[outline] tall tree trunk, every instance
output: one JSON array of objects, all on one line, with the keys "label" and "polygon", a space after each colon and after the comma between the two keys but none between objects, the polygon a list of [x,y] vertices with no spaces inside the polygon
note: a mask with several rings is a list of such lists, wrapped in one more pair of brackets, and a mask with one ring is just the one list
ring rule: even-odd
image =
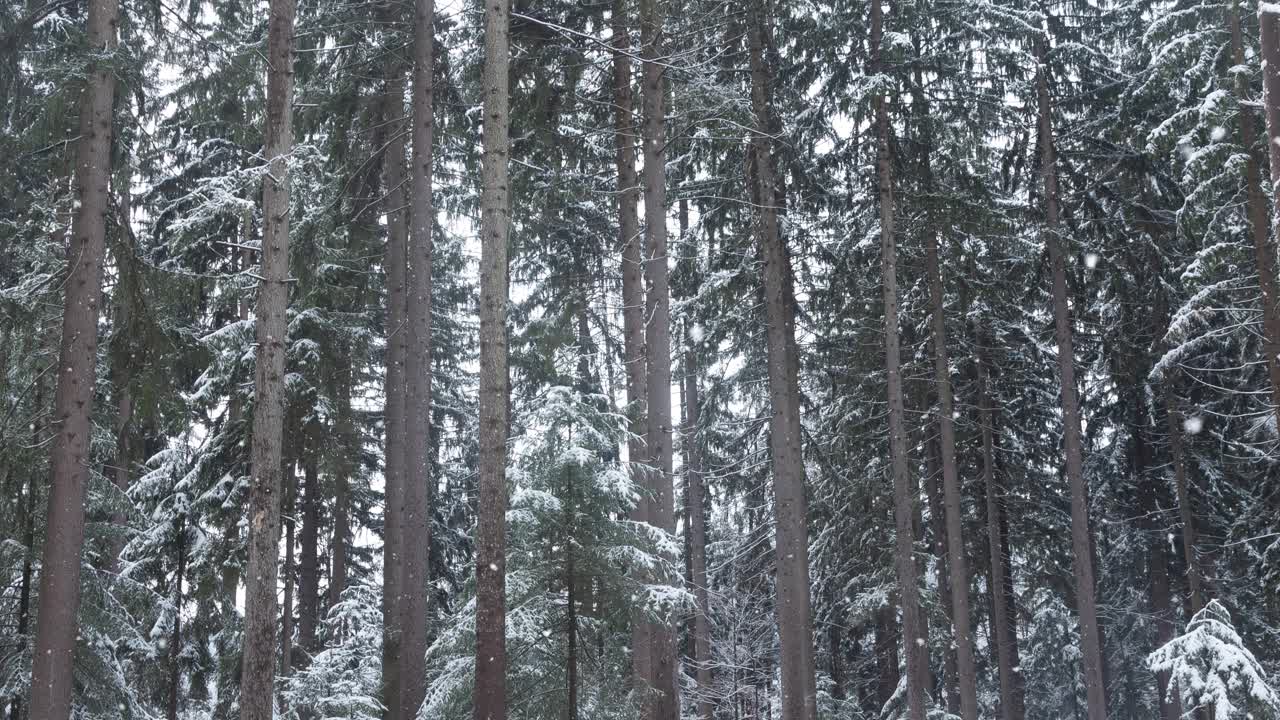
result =
[{"label": "tall tree trunk", "polygon": [[431,317],[432,303],[432,268],[434,212],[432,192],[434,0],[415,0],[413,48],[412,147],[407,306],[408,351],[406,356],[405,461],[403,486],[402,561],[399,611],[401,615],[401,719],[414,719],[426,695],[429,598],[428,594],[429,550],[431,539],[431,465],[429,451],[431,428],[432,370]]},{"label": "tall tree trunk", "polygon": [[306,431],[309,448],[303,463],[303,487],[301,507],[301,531],[299,535],[300,551],[298,575],[298,612],[299,646],[302,651],[299,666],[305,666],[309,661],[310,656],[317,651],[317,631],[320,619],[319,568],[318,548],[321,498],[318,468],[319,457],[323,451],[321,447],[321,427],[317,421],[311,420]]},{"label": "tall tree trunk", "polygon": [[1166,398],[1169,438],[1176,496],[1182,527],[1182,548],[1187,578],[1191,615],[1204,608],[1204,574],[1198,551],[1198,541],[1193,504],[1188,483],[1182,436],[1184,419],[1177,406],[1173,390],[1170,385],[1166,390]]},{"label": "tall tree trunk", "polygon": [[755,130],[751,135],[758,194],[758,238],[764,269],[767,350],[771,409],[770,440],[774,486],[776,551],[776,611],[780,641],[781,715],[784,720],[814,720],[816,716],[816,678],[811,611],[805,478],[802,454],[798,373],[799,361],[795,338],[795,299],[790,258],[779,228],[776,185],[770,133],[771,78],[764,59],[769,23],[762,0],[754,0],[749,9],[749,57]]},{"label": "tall tree trunk", "polygon": [[[984,346],[979,350],[978,367],[978,390],[983,459],[983,480],[985,489],[988,541],[990,556],[993,617],[993,633],[996,645],[1000,692],[1000,708],[1002,720],[1024,720],[1024,693],[1017,642],[1015,610],[1012,604],[1012,580],[1010,575],[1004,517],[1004,504],[1001,500],[995,474],[995,413],[989,387],[989,371],[986,350]],[[984,333],[978,339],[980,346],[989,341]]]},{"label": "tall tree trunk", "polygon": [[[645,327],[647,367],[647,428],[646,433],[651,499],[649,518],[651,524],[670,533],[675,531],[673,476],[673,428],[671,400],[670,303],[666,218],[664,82],[665,0],[640,0],[640,17],[642,72],[642,131],[643,157],[646,306],[648,321]],[[674,720],[679,716],[674,619],[650,624],[649,636],[652,685],[655,692],[650,718],[654,720]],[[669,582],[675,579],[659,575],[654,581]]]},{"label": "tall tree trunk", "polygon": [[87,42],[91,52],[86,85],[80,100],[80,128],[75,175],[77,202],[67,249],[68,276],[65,282],[64,310],[54,410],[57,433],[51,453],[51,478],[46,525],[47,536],[42,555],[38,614],[31,680],[30,717],[42,720],[66,720],[70,717],[73,685],[72,664],[78,630],[81,552],[83,547],[93,401],[96,378],[97,330],[105,245],[105,217],[107,213],[115,77],[107,57],[116,51],[118,0],[92,0],[88,3]]},{"label": "tall tree trunk", "polygon": [[[924,684],[921,679],[927,672],[927,641],[918,591],[918,571],[913,554],[913,504],[917,490],[909,476],[907,438],[904,423],[905,413],[901,370],[896,271],[896,247],[894,235],[894,203],[892,168],[889,144],[890,126],[885,98],[878,93],[873,99],[876,121],[884,311],[890,449],[894,490],[894,510],[896,533],[895,564],[903,614],[903,641],[908,677],[908,707],[911,720],[924,720],[926,712]],[[880,0],[871,0],[870,52],[872,73],[880,74],[886,70],[882,56],[883,8]]]},{"label": "tall tree trunk", "polygon": [[[1280,151],[1275,142],[1280,136],[1280,66],[1280,30],[1277,26],[1280,16],[1269,3],[1259,2],[1265,112],[1272,183],[1272,193],[1275,203],[1269,214],[1261,176],[1263,162],[1258,144],[1254,109],[1247,104],[1248,73],[1234,72],[1239,108],[1240,140],[1246,154],[1245,176],[1247,195],[1247,209],[1262,297],[1264,353],[1270,379],[1272,408],[1277,423],[1276,430],[1280,432],[1280,304],[1280,282],[1277,278],[1276,248],[1270,236],[1270,214],[1275,212],[1280,219]],[[1233,60],[1235,67],[1247,67],[1241,23],[1239,0],[1232,0],[1228,18]]]},{"label": "tall tree trunk", "polygon": [[960,714],[963,720],[978,720],[977,682],[970,622],[968,559],[964,540],[961,494],[955,440],[953,391],[947,345],[944,292],[939,259],[937,232],[927,231],[926,236],[926,262],[932,308],[932,326],[936,389],[939,401],[938,421],[940,432],[941,467],[946,511],[945,520],[950,572],[951,611],[960,699]]},{"label": "tall tree trunk", "polygon": [[[952,627],[954,610],[949,600],[951,593],[946,531],[946,510],[941,478],[939,443],[931,439],[922,443],[926,446],[926,467],[924,475],[924,484],[930,511],[930,530],[933,536],[933,544],[936,563],[936,580],[938,587],[938,596],[944,612],[947,626]],[[948,643],[949,647],[944,656],[943,692],[946,704],[948,714],[960,716],[960,696],[956,655],[954,644]]]},{"label": "tall tree trunk", "polygon": [[284,385],[286,325],[285,318],[288,296],[290,186],[287,159],[292,150],[292,107],[293,85],[292,52],[295,0],[270,0],[268,39],[267,101],[265,154],[270,168],[262,186],[264,227],[256,315],[256,360],[248,552],[244,646],[240,705],[242,720],[273,720],[273,702],[281,480],[284,409]]},{"label": "tall tree trunk", "polygon": [[1052,295],[1062,399],[1065,463],[1071,498],[1071,529],[1074,564],[1075,591],[1079,616],[1080,644],[1089,720],[1105,720],[1107,714],[1101,635],[1096,605],[1093,554],[1088,508],[1088,490],[1083,473],[1083,449],[1080,410],[1075,377],[1072,320],[1070,313],[1064,253],[1059,235],[1059,206],[1053,129],[1044,41],[1040,41],[1036,49],[1038,65],[1036,78],[1042,176],[1046,209],[1046,238],[1052,270]]},{"label": "tall tree trunk", "polygon": [[400,720],[400,617],[399,613],[402,511],[406,445],[405,427],[406,397],[407,314],[406,299],[408,231],[405,156],[406,146],[403,118],[404,79],[397,60],[393,59],[388,69],[383,98],[382,121],[389,125],[389,136],[382,160],[387,236],[384,265],[387,288],[386,338],[387,342],[384,388],[384,483],[383,608],[384,624],[382,659],[382,696],[386,720]]},{"label": "tall tree trunk", "polygon": [[473,711],[475,720],[505,720],[507,713],[506,682],[506,625],[505,580],[506,448],[509,425],[509,387],[507,321],[509,279],[508,234],[510,225],[509,172],[509,0],[489,0],[485,5],[485,40],[481,222],[480,300],[479,505],[476,536],[477,596],[475,688]]},{"label": "tall tree trunk", "polygon": [[685,355],[684,391],[686,427],[685,431],[686,509],[689,532],[690,579],[695,599],[693,630],[693,655],[698,693],[697,716],[700,720],[711,720],[713,713],[710,645],[709,602],[706,550],[707,542],[702,452],[699,440],[700,416],[700,400],[698,386],[698,363],[696,351],[691,348]]},{"label": "tall tree trunk", "polygon": [[[618,182],[619,243],[622,250],[622,296],[624,336],[624,358],[629,438],[628,456],[636,486],[643,488],[646,476],[639,464],[645,456],[646,398],[647,364],[645,342],[645,300],[644,296],[642,238],[637,214],[641,192],[636,168],[631,56],[632,48],[627,26],[626,0],[614,0],[611,22],[611,36],[613,47],[613,81],[615,116],[615,159]],[[642,609],[632,613],[632,663],[633,685],[642,694],[652,683],[647,621]],[[636,523],[649,523],[649,501],[646,493],[641,493],[629,518]],[[634,570],[638,582],[646,582],[643,570]]]},{"label": "tall tree trunk", "polygon": [[575,533],[574,520],[576,509],[573,501],[572,468],[569,472],[570,485],[565,506],[565,519],[563,526],[565,531],[564,546],[566,550],[565,567],[566,601],[566,675],[567,693],[566,720],[578,720],[578,690],[577,603],[578,599],[576,595],[577,583],[574,551]]},{"label": "tall tree trunk", "polygon": [[184,514],[177,520],[177,537],[175,551],[177,558],[176,566],[174,598],[175,610],[169,648],[169,682],[166,720],[177,720],[181,693],[181,616],[184,598],[183,583],[187,563],[186,532],[186,519]]}]

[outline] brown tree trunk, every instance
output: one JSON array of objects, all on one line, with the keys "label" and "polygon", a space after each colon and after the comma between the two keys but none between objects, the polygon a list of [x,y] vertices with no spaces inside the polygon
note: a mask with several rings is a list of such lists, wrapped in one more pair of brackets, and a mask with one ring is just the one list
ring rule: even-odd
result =
[{"label": "brown tree trunk", "polygon": [[1070,313],[1065,263],[1059,235],[1059,206],[1052,118],[1044,47],[1042,42],[1037,48],[1038,71],[1036,79],[1042,175],[1046,208],[1046,238],[1052,270],[1052,295],[1062,399],[1065,464],[1071,498],[1071,529],[1074,560],[1075,591],[1079,615],[1082,662],[1089,720],[1105,720],[1107,712],[1101,636],[1096,605],[1093,554],[1088,508],[1088,490],[1083,473],[1083,449],[1080,410],[1075,377],[1072,320]]},{"label": "brown tree trunk", "polygon": [[97,333],[105,244],[105,217],[107,212],[115,78],[107,57],[117,48],[118,0],[91,0],[88,4],[87,41],[91,54],[86,86],[80,99],[80,128],[75,175],[77,203],[67,248],[68,277],[65,282],[64,310],[54,410],[57,432],[51,454],[51,477],[46,526],[47,536],[42,555],[38,618],[31,679],[30,717],[42,720],[66,720],[70,716],[73,684],[72,664],[78,630],[81,553],[83,549],[92,410],[96,377]]},{"label": "brown tree trunk", "polygon": [[[670,533],[675,531],[673,479],[673,428],[671,403],[670,302],[666,221],[664,82],[663,56],[665,41],[663,22],[666,9],[664,0],[641,0],[639,9],[641,38],[643,123],[642,130],[643,157],[646,305],[648,320],[645,329],[647,368],[647,420],[646,433],[651,499],[649,518],[651,524]],[[651,623],[649,636],[652,685],[655,692],[650,720],[674,720],[679,714],[676,674],[675,620]],[[670,582],[675,579],[659,575],[654,582]]]},{"label": "brown tree trunk", "polygon": [[958,478],[954,420],[954,405],[947,344],[944,291],[940,267],[937,233],[926,231],[926,262],[932,308],[932,326],[936,389],[938,393],[941,465],[945,506],[945,521],[949,560],[951,601],[957,676],[960,698],[960,714],[963,720],[977,720],[978,712],[975,664],[970,622],[968,559],[964,539],[960,482]]},{"label": "brown tree trunk", "polygon": [[[946,512],[941,477],[939,444],[934,440],[925,441],[926,449],[926,467],[924,475],[924,484],[930,511],[930,530],[933,536],[933,551],[936,561],[936,579],[939,599],[942,606],[948,628],[953,626],[953,608],[949,600],[951,593],[946,531]],[[960,716],[960,697],[956,653],[952,646],[944,655],[943,693],[948,714]]]},{"label": "brown tree trunk", "polygon": [[397,61],[392,59],[384,89],[382,119],[389,127],[389,136],[382,160],[387,236],[384,265],[387,289],[386,339],[387,343],[384,385],[384,483],[383,608],[382,695],[386,720],[400,720],[400,641],[399,614],[402,510],[406,447],[405,424],[406,398],[407,312],[406,299],[408,232],[405,154],[406,150],[403,107],[404,80]]},{"label": "brown tree trunk", "polygon": [[[1017,640],[1015,611],[1012,602],[1012,579],[1010,575],[1004,517],[1004,504],[1001,500],[995,474],[995,411],[990,394],[988,361],[985,348],[979,350],[978,367],[978,383],[980,422],[983,452],[983,480],[985,489],[988,541],[990,555],[993,620],[1000,689],[1000,708],[1002,720],[1024,720],[1024,686],[1021,673]],[[978,338],[979,345],[989,341],[984,334]]]},{"label": "brown tree trunk", "polygon": [[261,257],[261,277],[258,288],[255,330],[257,344],[252,452],[252,473],[245,601],[246,607],[240,706],[242,720],[272,720],[277,611],[276,604],[279,551],[281,477],[284,411],[284,385],[286,325],[285,316],[288,303],[289,233],[290,192],[287,159],[292,149],[292,105],[293,87],[292,52],[295,0],[271,0],[268,34],[265,152],[270,171],[263,184],[263,206],[264,228]]},{"label": "brown tree trunk", "polygon": [[1178,503],[1182,528],[1182,543],[1183,557],[1186,568],[1191,615],[1204,608],[1204,574],[1198,552],[1198,542],[1193,503],[1187,478],[1182,435],[1184,418],[1178,410],[1172,387],[1167,387],[1166,400],[1171,457],[1174,473],[1176,499]]},{"label": "brown tree trunk", "polygon": [[509,161],[509,0],[489,0],[485,5],[485,40],[481,222],[480,300],[479,505],[476,536],[477,596],[475,691],[473,710],[475,720],[506,720],[506,630],[505,581],[506,448],[509,425],[509,394],[507,312],[509,279],[508,242],[510,204],[508,183]]},{"label": "brown tree trunk", "polygon": [[[1272,408],[1280,433],[1280,305],[1280,290],[1276,265],[1276,249],[1270,236],[1270,213],[1280,213],[1280,151],[1274,140],[1280,137],[1280,79],[1280,29],[1276,26],[1280,18],[1267,2],[1259,2],[1265,114],[1272,182],[1273,205],[1269,214],[1261,176],[1263,161],[1257,143],[1256,121],[1253,109],[1246,102],[1248,91],[1248,74],[1242,72],[1234,73],[1239,106],[1240,140],[1246,154],[1245,176],[1247,195],[1247,209],[1262,297],[1264,354],[1270,378]],[[1246,67],[1239,0],[1232,0],[1228,18],[1233,60],[1235,67]]]},{"label": "brown tree trunk", "polygon": [[779,228],[776,183],[769,129],[771,80],[764,58],[769,23],[762,0],[754,0],[749,7],[748,33],[754,122],[752,141],[758,195],[757,228],[760,253],[764,262],[764,285],[771,416],[770,435],[775,508],[776,584],[775,608],[780,639],[781,717],[785,720],[814,720],[816,716],[816,682],[811,611],[805,478],[802,453],[798,372],[799,361],[795,338],[796,307],[790,258]]},{"label": "brown tree trunk", "polygon": [[[873,98],[877,138],[877,161],[880,202],[880,229],[882,256],[882,278],[884,302],[887,385],[889,413],[889,435],[894,491],[894,510],[896,533],[895,563],[903,614],[903,644],[907,662],[909,716],[911,720],[924,720],[926,712],[925,698],[926,690],[921,679],[927,671],[927,641],[918,591],[918,571],[913,555],[913,506],[916,489],[909,476],[907,440],[904,424],[904,403],[899,341],[893,182],[890,149],[890,125],[885,98],[878,94]],[[871,0],[870,54],[872,72],[884,73],[885,66],[882,58],[883,10],[880,0]]]},{"label": "brown tree trunk", "polygon": [[565,570],[566,598],[566,675],[567,693],[566,720],[578,720],[578,692],[577,601],[577,583],[574,552],[574,512],[572,478],[570,476],[570,486],[565,507],[565,521],[563,525],[565,530],[564,545],[566,549]]},{"label": "brown tree trunk", "polygon": [[689,532],[690,580],[695,599],[693,626],[693,656],[698,693],[697,716],[700,720],[711,720],[714,708],[711,700],[712,682],[710,647],[709,601],[706,550],[707,542],[702,454],[698,436],[700,425],[700,400],[698,386],[698,364],[696,350],[690,349],[685,356],[684,391],[686,427],[685,431],[686,467],[686,509]]},{"label": "brown tree trunk", "polygon": [[[301,513],[300,551],[298,575],[298,638],[302,654],[299,665],[304,667],[309,661],[310,656],[317,651],[317,633],[320,617],[319,566],[318,548],[321,498],[318,471],[319,456],[323,451],[321,447],[321,429],[318,422],[311,420],[307,429],[307,443],[310,447],[303,463],[303,485]],[[293,495],[296,504],[297,492]]]},{"label": "brown tree trunk", "polygon": [[430,456],[432,376],[431,309],[434,208],[432,194],[434,0],[415,0],[413,48],[412,146],[408,285],[406,294],[408,347],[405,359],[406,404],[405,409],[405,460],[403,484],[402,563],[400,574],[401,687],[400,716],[406,720],[414,719],[426,695],[427,677],[425,659],[428,643],[429,587],[429,550],[431,539],[431,469]]},{"label": "brown tree trunk", "polygon": [[[625,0],[614,0],[611,22],[611,34],[613,49],[613,81],[615,116],[615,158],[618,181],[619,242],[622,251],[622,296],[624,335],[624,357],[629,438],[628,455],[634,482],[638,488],[644,488],[645,476],[639,464],[645,456],[646,398],[647,364],[645,342],[645,310],[642,241],[637,212],[641,193],[636,169],[632,79],[631,46]],[[652,683],[648,637],[648,624],[642,611],[634,611],[632,615],[632,668],[634,689],[642,694]],[[635,523],[649,523],[649,500],[643,491],[629,517]],[[646,582],[643,571],[635,570],[637,582]]]}]

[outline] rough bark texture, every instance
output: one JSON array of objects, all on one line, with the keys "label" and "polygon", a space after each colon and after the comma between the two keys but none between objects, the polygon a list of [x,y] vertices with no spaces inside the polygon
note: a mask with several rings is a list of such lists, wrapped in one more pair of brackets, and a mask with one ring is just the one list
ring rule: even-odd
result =
[{"label": "rough bark texture", "polygon": [[330,554],[330,579],[327,591],[327,610],[337,604],[347,586],[349,545],[351,533],[350,520],[350,479],[355,473],[356,462],[355,455],[359,440],[352,421],[351,394],[351,357],[344,354],[344,359],[336,389],[340,404],[337,415],[337,429],[342,447],[347,449],[340,458],[334,479],[333,520]]},{"label": "rough bark texture", "polygon": [[693,656],[698,693],[697,716],[701,720],[711,720],[713,711],[712,686],[708,583],[706,549],[707,541],[702,453],[698,435],[700,424],[700,399],[698,387],[698,365],[696,352],[690,349],[685,356],[684,391],[686,428],[685,433],[686,508],[689,542],[690,583],[695,597],[693,624]]},{"label": "rough bark texture", "polygon": [[401,718],[414,718],[425,697],[427,678],[425,658],[428,643],[429,587],[429,550],[431,539],[431,466],[429,454],[431,427],[432,370],[431,311],[434,208],[432,198],[433,88],[434,0],[415,0],[413,52],[412,142],[410,228],[408,252],[407,327],[408,350],[405,359],[406,404],[405,409],[405,453],[399,612],[401,616]]},{"label": "rough bark texture", "polygon": [[[1264,102],[1272,183],[1273,204],[1269,213],[1261,176],[1263,161],[1257,143],[1256,117],[1253,108],[1246,104],[1248,89],[1248,74],[1243,72],[1234,73],[1239,104],[1240,140],[1247,157],[1245,172],[1247,196],[1247,209],[1262,297],[1264,358],[1269,372],[1272,408],[1280,431],[1280,305],[1280,283],[1277,279],[1276,248],[1270,236],[1270,215],[1280,216],[1280,149],[1273,140],[1280,138],[1280,58],[1280,15],[1268,11],[1269,3],[1259,3],[1263,68]],[[1233,62],[1236,67],[1246,67],[1239,4],[1237,0],[1232,3],[1229,18]]]},{"label": "rough bark texture", "polygon": [[1071,527],[1076,603],[1079,612],[1080,644],[1089,720],[1106,720],[1105,681],[1101,649],[1102,641],[1096,606],[1093,552],[1088,511],[1088,492],[1083,473],[1083,448],[1080,410],[1075,377],[1072,321],[1069,306],[1065,261],[1059,235],[1059,212],[1055,152],[1045,50],[1042,44],[1037,50],[1038,67],[1037,86],[1041,164],[1046,212],[1046,239],[1052,271],[1052,295],[1062,399],[1064,446],[1066,471],[1071,497]]},{"label": "rough bark texture", "polygon": [[[624,358],[629,431],[628,458],[632,465],[635,485],[642,488],[645,482],[643,470],[637,465],[645,456],[644,438],[647,391],[647,365],[645,343],[645,306],[643,276],[642,238],[637,214],[641,192],[636,167],[631,51],[625,0],[614,0],[611,24],[613,51],[613,81],[615,116],[615,158],[618,182],[619,240],[622,251],[622,295],[624,335]],[[634,687],[641,692],[652,684],[647,624],[643,611],[632,612],[632,670]],[[646,494],[642,493],[629,518],[636,523],[649,523],[649,502]]]},{"label": "rough bark texture", "polygon": [[505,568],[506,458],[509,412],[508,341],[507,337],[509,197],[509,34],[510,8],[508,0],[487,0],[485,5],[484,120],[482,169],[480,290],[479,505],[476,536],[477,597],[475,689],[473,711],[475,720],[505,720],[507,713],[506,682],[506,643]]},{"label": "rough bark texture", "polygon": [[936,390],[938,394],[941,466],[946,514],[945,521],[949,560],[951,601],[957,676],[960,698],[960,714],[963,720],[976,720],[978,715],[977,682],[970,622],[969,589],[969,571],[964,539],[960,482],[958,478],[954,420],[954,404],[947,344],[944,291],[940,267],[937,235],[933,232],[926,232],[926,261],[932,308],[932,327]]},{"label": "rough bark texture", "polygon": [[751,3],[748,33],[752,92],[752,107],[756,125],[752,138],[756,181],[761,202],[757,210],[757,230],[764,271],[766,334],[771,408],[770,435],[775,508],[776,586],[775,608],[780,640],[781,717],[785,720],[814,720],[816,716],[815,668],[809,583],[807,520],[807,504],[802,453],[798,377],[798,353],[795,341],[795,300],[790,259],[779,229],[776,186],[771,145],[768,134],[770,111],[770,76],[763,57],[768,23],[763,2],[757,0]]},{"label": "rough bark texture", "polygon": [[289,227],[289,179],[287,158],[292,149],[292,106],[293,86],[292,49],[295,9],[294,0],[271,0],[268,33],[267,107],[264,151],[270,167],[263,181],[263,211],[264,223],[255,328],[257,347],[256,362],[247,572],[245,576],[245,625],[240,704],[242,720],[273,720],[273,701],[280,516],[281,473],[285,393],[286,309],[288,303]]},{"label": "rough bark texture", "polygon": [[[904,423],[905,411],[901,370],[896,271],[896,247],[894,235],[894,203],[892,169],[889,145],[890,131],[887,107],[882,94],[872,100],[875,106],[880,205],[880,225],[885,328],[886,365],[889,418],[889,439],[894,490],[894,510],[896,533],[895,565],[901,601],[903,621],[903,642],[906,659],[908,709],[911,720],[924,720],[926,689],[920,679],[927,668],[927,645],[918,591],[918,572],[913,555],[913,500],[918,490],[909,478],[907,439]],[[884,69],[882,57],[883,13],[880,0],[871,0],[871,70],[880,74]]]},{"label": "rough bark texture", "polygon": [[[42,720],[67,720],[71,711],[73,682],[72,664],[78,630],[81,555],[84,538],[86,493],[89,468],[89,449],[96,369],[97,330],[104,255],[115,78],[108,63],[94,58],[87,70],[87,84],[81,97],[75,176],[77,203],[67,249],[68,276],[65,282],[64,310],[54,409],[57,430],[51,454],[51,475],[47,517],[47,536],[42,555],[38,613],[28,716]],[[118,0],[92,0],[88,3],[87,43],[94,53],[113,54],[117,46]]]},{"label": "rough bark texture", "polygon": [[382,113],[383,122],[389,124],[389,135],[383,158],[383,175],[387,237],[384,265],[387,288],[386,340],[387,344],[384,384],[384,487],[383,608],[384,622],[382,661],[382,697],[387,720],[400,720],[400,636],[398,606],[401,557],[402,491],[404,482],[406,389],[405,382],[405,360],[407,352],[406,299],[408,227],[406,187],[404,113],[404,81],[397,62],[393,61],[384,90]]},{"label": "rough bark texture", "polygon": [[[991,598],[1000,690],[1000,711],[1002,720],[1022,720],[1024,716],[1024,686],[1020,669],[1014,609],[1010,601],[1012,597],[1012,580],[1009,573],[1008,557],[1005,551],[1004,508],[995,474],[995,413],[989,389],[989,372],[987,354],[982,350],[979,355],[978,379],[980,419],[983,459],[983,471],[987,516],[987,527],[991,574]],[[987,338],[979,337],[979,344],[987,342]]]},{"label": "rough bark texture", "polygon": [[[675,531],[673,479],[673,429],[671,399],[670,302],[666,217],[665,157],[666,141],[663,56],[665,41],[663,22],[666,9],[664,0],[640,0],[643,168],[646,302],[647,318],[645,337],[647,364],[647,418],[646,431],[649,487],[651,494],[649,520],[652,525],[670,533]],[[671,619],[649,624],[650,666],[654,695],[649,715],[652,720],[674,720],[680,715],[676,671],[675,620]],[[656,577],[655,582],[670,582],[672,578]]]}]

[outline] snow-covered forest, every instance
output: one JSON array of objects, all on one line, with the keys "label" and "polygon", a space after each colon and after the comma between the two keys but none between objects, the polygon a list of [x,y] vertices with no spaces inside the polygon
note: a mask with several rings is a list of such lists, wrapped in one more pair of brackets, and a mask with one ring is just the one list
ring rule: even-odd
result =
[{"label": "snow-covered forest", "polygon": [[0,708],[6,720],[1081,720],[1280,720],[1280,4],[1221,0],[0,0]]}]

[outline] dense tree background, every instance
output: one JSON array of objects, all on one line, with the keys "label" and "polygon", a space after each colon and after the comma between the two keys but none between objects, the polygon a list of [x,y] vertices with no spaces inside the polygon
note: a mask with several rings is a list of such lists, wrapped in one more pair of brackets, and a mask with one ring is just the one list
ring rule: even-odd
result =
[{"label": "dense tree background", "polygon": [[[505,644],[503,713],[513,718],[793,720],[912,717],[1022,718],[1280,718],[1280,303],[1275,234],[1280,227],[1280,88],[1264,84],[1265,57],[1280,60],[1280,8],[1235,0],[795,0],[512,1],[439,0],[426,24],[410,2],[321,0],[297,5],[293,55],[281,472],[274,699],[277,715],[300,718],[452,718],[494,710],[494,697],[477,697],[477,617],[492,617],[492,583],[477,582],[478,521],[505,527],[505,552],[493,567],[505,580]],[[58,449],[59,336],[76,277],[74,218],[92,214],[106,235],[90,418],[71,704],[75,718],[228,718],[241,716],[255,425],[255,336],[264,232],[280,220],[262,205],[269,164],[268,5],[241,0],[124,2],[105,53],[87,23],[110,0],[0,1],[0,708],[13,720],[28,713]],[[81,113],[102,67],[114,88],[105,211],[84,213]],[[507,355],[481,354],[482,301],[503,287]],[[509,23],[510,67],[503,73],[486,48],[486,12]],[[481,294],[481,267],[505,237],[507,258]],[[486,487],[507,497],[505,510],[480,501]],[[500,417],[497,455],[483,418]],[[1081,637],[1096,623],[1097,658]]]}]

